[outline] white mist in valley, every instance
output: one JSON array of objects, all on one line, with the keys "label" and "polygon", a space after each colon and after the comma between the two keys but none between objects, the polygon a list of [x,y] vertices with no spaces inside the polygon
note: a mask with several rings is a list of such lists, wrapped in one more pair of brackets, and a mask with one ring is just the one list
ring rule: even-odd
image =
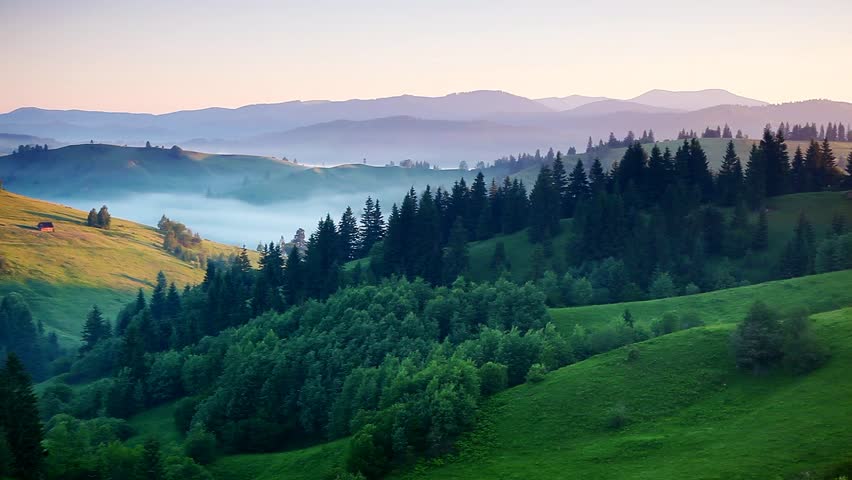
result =
[{"label": "white mist in valley", "polygon": [[[360,216],[367,193],[347,195],[332,194],[324,195],[315,195],[308,199],[283,201],[276,203],[257,205],[233,199],[211,198],[199,195],[156,193],[145,193],[112,198],[84,199],[56,199],[60,202],[84,211],[107,205],[112,216],[154,226],[163,215],[180,222],[207,239],[234,245],[245,245],[252,250],[259,243],[277,242],[282,236],[289,242],[298,228],[304,228],[309,235],[316,227],[319,220],[329,213],[337,224],[347,205],[351,207],[356,216]],[[381,196],[383,206],[385,196]],[[390,205],[383,209],[389,211]],[[400,198],[405,193],[399,192]]]}]

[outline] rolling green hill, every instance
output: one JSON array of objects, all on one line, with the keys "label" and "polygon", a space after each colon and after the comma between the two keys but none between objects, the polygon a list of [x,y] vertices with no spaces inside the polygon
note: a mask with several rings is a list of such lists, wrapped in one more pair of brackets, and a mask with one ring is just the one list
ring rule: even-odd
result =
[{"label": "rolling green hill", "polygon": [[[720,325],[679,332],[638,344],[639,360],[627,363],[623,348],[553,372],[540,384],[519,386],[496,396],[485,406],[480,428],[468,438],[456,457],[401,478],[436,479],[522,478],[643,479],[772,479],[803,472],[823,473],[852,456],[852,410],[842,406],[852,393],[852,380],[845,368],[852,359],[852,307],[813,316],[819,337],[830,346],[833,357],[826,366],[804,377],[794,377],[777,372],[760,378],[738,372],[728,351],[732,325]],[[617,409],[627,417],[627,426],[617,431],[608,425]]]},{"label": "rolling green hill", "polygon": [[[160,269],[178,285],[200,282],[204,275],[204,270],[170,255],[162,249],[162,235],[153,228],[113,217],[110,231],[85,226],[87,213],[61,205],[33,199],[5,191],[0,191],[0,256],[5,257],[6,267],[0,274],[0,295],[15,291],[25,296],[36,317],[66,340],[76,340],[89,309],[96,302],[110,319],[141,288],[150,289]],[[236,248],[205,241],[202,248],[211,255],[235,252]],[[52,221],[57,229],[54,233],[39,232],[34,228],[40,221]]]},{"label": "rolling green hill", "polygon": [[[852,378],[844,371],[852,356],[852,308],[842,308],[852,305],[852,270],[657,301],[551,310],[555,321],[563,330],[579,323],[591,327],[618,317],[628,306],[641,325],[666,312],[697,310],[709,326],[674,333],[638,344],[639,360],[628,364],[624,348],[551,372],[543,383],[514,387],[488,400],[482,408],[477,429],[459,442],[459,453],[428,462],[391,478],[422,479],[523,479],[576,478],[591,479],[772,478],[803,471],[822,471],[852,456],[852,410],[838,408],[852,392]],[[816,331],[831,349],[832,359],[822,369],[801,378],[778,372],[758,378],[736,371],[729,347],[730,332],[753,301],[760,298],[781,311],[804,305],[815,313]],[[347,442],[339,441],[300,450],[269,454],[225,456],[210,467],[216,478],[230,480],[293,478],[331,478],[343,468]],[[629,422],[621,431],[607,427],[615,410],[624,412]]]},{"label": "rolling green hill", "polygon": [[87,197],[96,194],[123,194],[145,192],[174,192],[204,194],[209,190],[215,193],[238,188],[247,183],[260,180],[275,174],[280,176],[302,170],[302,166],[269,157],[242,155],[217,155],[173,149],[128,147],[103,144],[81,144],[43,151],[0,157],[0,177],[8,189],[31,196],[49,198]]},{"label": "rolling green hill", "polygon": [[576,324],[592,328],[620,318],[626,309],[630,310],[637,324],[646,326],[668,312],[679,314],[695,311],[706,324],[739,322],[755,300],[763,300],[781,312],[790,312],[798,308],[806,308],[811,312],[822,312],[852,305],[852,270],[842,271],[763,283],[759,284],[692,295],[653,300],[578,307],[549,309],[554,322],[563,332],[570,332]]}]

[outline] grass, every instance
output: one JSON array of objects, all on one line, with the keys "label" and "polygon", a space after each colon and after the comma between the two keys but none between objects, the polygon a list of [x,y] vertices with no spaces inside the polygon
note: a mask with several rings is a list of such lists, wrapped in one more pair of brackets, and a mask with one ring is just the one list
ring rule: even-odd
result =
[{"label": "grass", "polygon": [[624,310],[629,309],[638,325],[646,326],[666,313],[696,312],[706,324],[739,322],[753,302],[760,299],[781,312],[787,312],[803,306],[812,313],[828,311],[852,304],[852,270],[842,271],[778,281],[693,295],[637,302],[551,309],[550,312],[554,322],[562,332],[570,332],[577,323],[591,329],[621,318]]},{"label": "grass", "polygon": [[280,479],[295,480],[311,480],[323,478],[334,478],[334,473],[343,471],[343,458],[347,443],[347,438],[304,449],[278,453],[264,454],[248,454],[227,456],[220,459],[208,467],[212,475],[218,480],[276,480]]},{"label": "grass", "polygon": [[[818,335],[831,349],[833,357],[826,366],[806,376],[796,377],[779,372],[760,377],[743,374],[735,369],[729,350],[729,338],[733,325],[723,324],[680,332],[638,344],[639,360],[627,364],[623,348],[553,372],[541,384],[520,386],[501,393],[485,404],[479,429],[465,439],[458,454],[407,473],[398,478],[437,479],[536,479],[565,478],[600,479],[718,479],[777,478],[805,471],[821,473],[852,453],[852,409],[844,408],[852,394],[852,378],[846,369],[852,358],[852,308],[814,315]],[[628,424],[620,430],[609,427],[615,409],[623,411]]]},{"label": "grass", "polygon": [[177,405],[177,401],[162,405],[135,415],[127,421],[135,430],[137,433],[126,442],[130,445],[135,445],[143,443],[146,438],[153,437],[158,438],[162,444],[173,443],[179,443],[183,441],[183,435],[178,431],[174,421],[174,412]]},{"label": "grass", "polygon": [[[158,271],[163,271],[169,279],[179,285],[198,283],[203,277],[204,271],[167,253],[161,247],[163,238],[154,228],[115,218],[109,231],[85,226],[87,213],[61,205],[34,199],[0,190],[0,253],[8,264],[6,270],[0,273],[0,295],[20,292],[29,302],[35,317],[67,341],[77,340],[87,312],[95,303],[111,318],[123,304],[132,299],[139,288],[150,289]],[[204,241],[203,248],[211,255],[237,251],[234,247]],[[34,226],[41,221],[52,221],[57,229],[52,233],[41,233]]]}]

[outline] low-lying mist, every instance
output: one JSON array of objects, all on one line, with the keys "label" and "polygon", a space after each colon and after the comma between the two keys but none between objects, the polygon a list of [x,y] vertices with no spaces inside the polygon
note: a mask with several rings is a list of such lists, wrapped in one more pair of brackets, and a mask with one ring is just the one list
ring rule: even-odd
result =
[{"label": "low-lying mist", "polygon": [[[181,222],[204,238],[233,245],[245,245],[252,250],[259,242],[266,243],[279,240],[282,235],[289,242],[298,228],[304,228],[309,236],[315,228],[320,218],[330,213],[336,224],[347,205],[351,206],[356,217],[360,215],[367,193],[348,195],[331,194],[327,195],[315,195],[308,199],[287,201],[272,204],[256,205],[232,199],[210,198],[201,195],[183,194],[145,193],[113,198],[81,199],[56,199],[61,202],[84,211],[106,204],[112,216],[148,225],[155,226],[163,214],[175,221]],[[406,192],[396,192],[401,197]]]}]

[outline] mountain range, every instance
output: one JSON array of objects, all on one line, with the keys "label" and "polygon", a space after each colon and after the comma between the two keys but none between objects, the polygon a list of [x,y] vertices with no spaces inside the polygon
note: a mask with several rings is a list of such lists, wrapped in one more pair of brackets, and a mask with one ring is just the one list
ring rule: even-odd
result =
[{"label": "mountain range", "polygon": [[653,90],[629,99],[579,96],[531,99],[500,91],[477,91],[433,97],[407,95],[365,100],[329,101],[297,101],[230,108],[211,108],[162,114],[153,114],[22,108],[0,115],[0,132],[54,139],[54,144],[90,142],[141,145],[147,141],[166,146],[174,144],[202,151],[282,156],[313,165],[332,165],[363,161],[378,165],[405,159],[423,160],[445,167],[458,165],[460,160],[475,163],[514,153],[549,147],[566,150],[572,145],[582,151],[588,139],[606,138],[611,131],[621,138],[630,130],[638,133],[652,128],[658,139],[673,138],[681,128],[700,130],[726,123],[750,136],[759,135],[765,124],[781,122],[852,122],[852,103],[817,100],[773,105],[718,89],[696,91]]}]

